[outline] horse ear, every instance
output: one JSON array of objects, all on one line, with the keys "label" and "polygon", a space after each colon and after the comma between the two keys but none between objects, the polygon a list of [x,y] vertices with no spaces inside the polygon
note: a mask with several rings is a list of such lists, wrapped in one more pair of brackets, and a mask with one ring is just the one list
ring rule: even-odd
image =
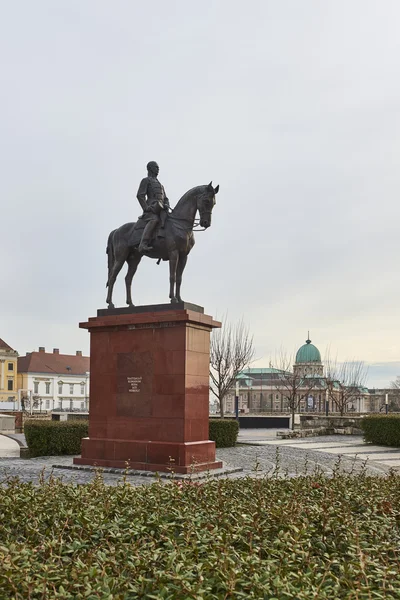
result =
[{"label": "horse ear", "polygon": [[213,181],[211,181],[208,186],[209,188],[213,189],[212,182]]},{"label": "horse ear", "polygon": [[214,192],[216,194],[217,194],[219,190],[219,184],[215,187]]}]

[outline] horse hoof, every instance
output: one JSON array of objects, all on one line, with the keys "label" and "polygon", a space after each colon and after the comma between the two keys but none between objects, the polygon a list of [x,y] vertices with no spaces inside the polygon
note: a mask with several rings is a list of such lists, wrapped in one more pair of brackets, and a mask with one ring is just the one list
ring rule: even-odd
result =
[{"label": "horse hoof", "polygon": [[131,302],[127,302],[127,305],[130,307],[134,307],[135,305]]},{"label": "horse hoof", "polygon": [[108,304],[108,309],[114,309],[115,307],[113,303],[112,302]]},{"label": "horse hoof", "polygon": [[170,302],[172,303],[176,303],[178,302],[177,298],[173,297],[174,298],[171,298]]}]

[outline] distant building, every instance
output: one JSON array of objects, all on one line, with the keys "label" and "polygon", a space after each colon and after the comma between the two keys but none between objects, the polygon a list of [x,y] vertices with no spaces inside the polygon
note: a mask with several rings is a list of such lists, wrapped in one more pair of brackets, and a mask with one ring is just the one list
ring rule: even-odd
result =
[{"label": "distant building", "polygon": [[[239,409],[241,413],[254,412],[289,412],[287,391],[282,383],[284,376],[284,371],[270,367],[268,368],[251,368],[243,370],[237,378],[239,385]],[[337,412],[337,406],[327,393],[327,380],[324,374],[324,368],[318,348],[308,338],[305,344],[300,347],[296,354],[295,363],[293,367],[293,373],[304,379],[304,388],[299,387],[298,399],[300,412],[310,412],[325,413],[327,402],[329,412]],[[368,389],[360,387],[348,403],[347,412],[362,412],[374,410],[375,403],[370,404],[369,399],[370,395]],[[225,412],[230,413],[234,412],[235,389],[224,397]],[[311,392],[307,383],[307,379],[312,379],[313,382]],[[334,388],[339,389],[339,382],[334,382]]]},{"label": "distant building", "polygon": [[44,347],[40,347],[38,352],[31,352],[22,357],[18,357],[18,389],[19,403],[29,404],[31,397],[35,410],[88,410],[89,400],[89,382],[90,358],[83,356],[81,351],[77,351],[75,355],[60,354],[59,349],[54,348],[52,353],[46,353]]},{"label": "distant building", "polygon": [[18,353],[0,338],[0,402],[14,402],[17,397],[17,365]]},{"label": "distant building", "polygon": [[400,412],[400,390],[391,388],[382,388],[378,389],[372,388],[368,390],[369,392],[369,410],[372,412],[385,412],[386,398],[388,403],[388,410],[392,412]]}]

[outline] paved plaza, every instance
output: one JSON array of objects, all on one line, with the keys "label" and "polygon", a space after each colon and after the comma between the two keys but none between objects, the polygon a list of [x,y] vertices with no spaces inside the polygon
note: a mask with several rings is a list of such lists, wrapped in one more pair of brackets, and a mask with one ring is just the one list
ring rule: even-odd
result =
[{"label": "paved plaza", "polygon": [[[222,460],[225,467],[242,468],[240,472],[229,473],[223,476],[234,478],[248,476],[259,476],[272,475],[278,463],[280,473],[294,476],[312,472],[317,468],[330,476],[340,460],[340,468],[349,471],[358,472],[365,467],[368,474],[385,474],[392,468],[400,468],[400,449],[365,444],[361,436],[326,436],[287,440],[278,439],[274,430],[242,430],[236,448],[217,449],[217,459]],[[71,469],[73,456],[42,457],[30,459],[19,458],[19,444],[15,441],[0,435],[0,481],[4,482],[8,477],[17,477],[26,482],[37,482],[42,472],[47,478],[50,474],[65,481],[80,484],[91,482],[95,471]],[[155,476],[145,476],[129,475],[128,480],[134,486],[152,483]],[[110,485],[116,485],[121,479],[121,474],[104,472],[104,481]]]}]

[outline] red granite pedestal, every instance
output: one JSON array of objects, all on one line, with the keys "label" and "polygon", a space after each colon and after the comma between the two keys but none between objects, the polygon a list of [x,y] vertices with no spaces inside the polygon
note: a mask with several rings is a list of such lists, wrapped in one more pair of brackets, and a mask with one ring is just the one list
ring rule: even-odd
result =
[{"label": "red granite pedestal", "polygon": [[221,325],[204,313],[200,306],[183,304],[166,305],[98,311],[98,316],[79,326],[89,330],[91,338],[89,437],[82,439],[82,457],[74,459],[74,464],[124,468],[129,464],[130,468],[161,472],[171,470],[180,473],[220,468],[223,464],[215,459],[215,443],[208,440],[209,400],[209,350],[211,329]]}]

